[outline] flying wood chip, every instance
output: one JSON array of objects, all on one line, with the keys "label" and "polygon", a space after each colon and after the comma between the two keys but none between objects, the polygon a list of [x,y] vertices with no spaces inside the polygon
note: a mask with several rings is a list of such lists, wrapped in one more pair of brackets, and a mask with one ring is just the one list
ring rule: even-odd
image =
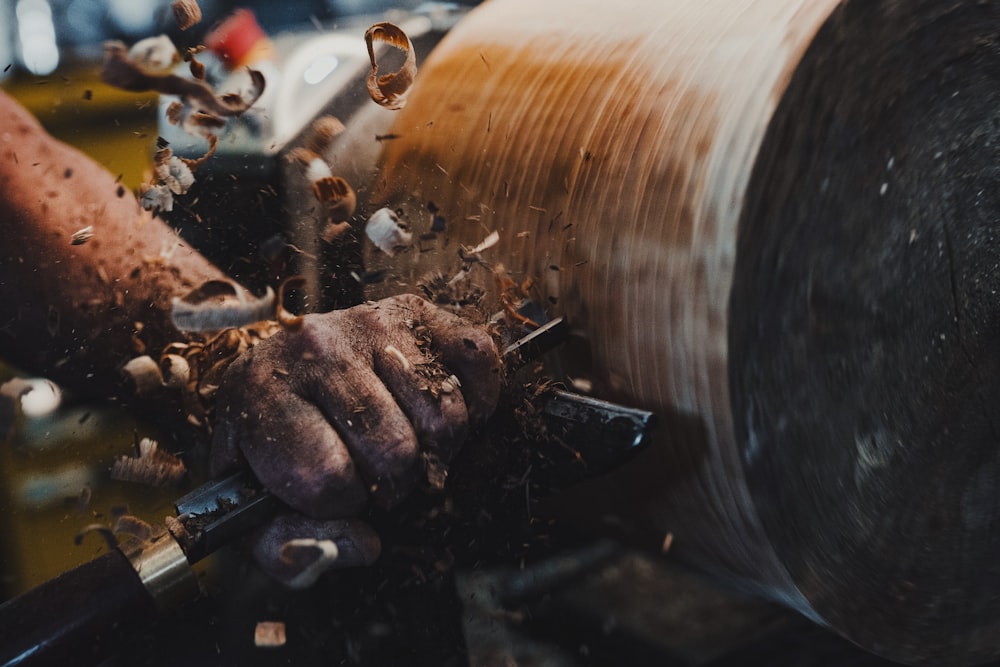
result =
[{"label": "flying wood chip", "polygon": [[262,94],[265,84],[264,77],[259,71],[249,70],[253,85],[245,97],[234,95],[219,95],[205,82],[198,79],[186,78],[171,74],[151,76],[129,59],[129,52],[123,43],[115,41],[105,42],[104,49],[105,58],[100,77],[105,83],[130,92],[140,92],[153,91],[166,95],[175,95],[184,99],[190,104],[199,107],[201,111],[222,117],[236,116],[247,110]]},{"label": "flying wood chip", "polygon": [[[397,26],[388,22],[380,22],[371,26],[364,35],[372,67],[366,84],[372,99],[380,105],[389,109],[398,110],[405,106],[407,94],[415,78],[417,71],[415,52],[407,35]],[[406,56],[405,62],[398,71],[383,75],[378,75],[378,66],[373,45],[375,41],[384,42],[404,52]]]},{"label": "flying wood chip", "polygon": [[227,281],[213,280],[207,282],[183,297],[175,297],[172,301],[171,319],[174,325],[178,330],[191,332],[204,331],[216,331],[228,328],[246,326],[253,323],[274,318],[277,305],[276,296],[273,290],[268,286],[266,295],[258,299],[248,295],[241,287]]},{"label": "flying wood chip", "polygon": [[177,23],[180,30],[186,30],[202,20],[202,12],[197,0],[175,0],[171,6]]}]

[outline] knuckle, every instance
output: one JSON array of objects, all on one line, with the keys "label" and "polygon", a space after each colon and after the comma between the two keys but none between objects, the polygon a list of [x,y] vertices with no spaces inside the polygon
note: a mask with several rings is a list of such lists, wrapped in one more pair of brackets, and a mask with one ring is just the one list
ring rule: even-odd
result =
[{"label": "knuckle", "polygon": [[374,474],[377,482],[383,479],[388,480],[399,480],[405,477],[414,467],[418,457],[418,447],[414,438],[403,436],[397,436],[385,445],[376,457]]}]

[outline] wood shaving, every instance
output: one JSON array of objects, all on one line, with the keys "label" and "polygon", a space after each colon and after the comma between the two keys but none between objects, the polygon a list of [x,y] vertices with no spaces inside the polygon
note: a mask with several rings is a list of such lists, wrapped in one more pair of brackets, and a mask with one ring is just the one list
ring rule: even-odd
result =
[{"label": "wood shaving", "polygon": [[344,125],[337,117],[330,115],[326,115],[319,118],[312,124],[310,136],[306,140],[306,148],[317,154],[322,154],[330,148],[334,139],[344,133],[346,129]]},{"label": "wood shaving", "polygon": [[279,288],[277,303],[275,309],[275,316],[278,323],[284,330],[297,331],[302,327],[304,320],[303,315],[296,315],[287,310],[284,306],[287,291],[298,288],[306,284],[305,278],[301,276],[294,276],[285,280]]},{"label": "wood shaving", "polygon": [[183,521],[177,517],[168,515],[164,517],[164,523],[168,532],[182,544],[184,544],[191,539],[190,535]]},{"label": "wood shaving", "polygon": [[[240,287],[226,281],[210,281],[187,295],[173,298],[171,316],[174,326],[181,331],[195,332],[206,331],[217,331],[228,328],[247,326],[253,323],[274,318],[277,304],[275,292],[269,286],[265,295],[259,298],[252,298]],[[228,286],[229,290],[217,291],[220,285]],[[207,287],[214,291],[206,291]]]},{"label": "wood shaving", "polygon": [[290,580],[285,583],[291,588],[299,590],[312,586],[320,576],[334,565],[339,557],[339,549],[334,541],[327,539],[321,540],[313,538],[299,538],[287,541],[281,545],[279,556],[283,564],[295,569],[299,572]]},{"label": "wood shaving", "polygon": [[104,43],[104,61],[100,77],[105,83],[130,92],[146,92],[151,91],[179,97],[188,111],[180,114],[175,112],[175,119],[191,113],[202,113],[223,118],[237,116],[248,110],[261,96],[265,87],[264,74],[256,70],[248,70],[251,84],[242,95],[217,95],[213,88],[202,79],[182,77],[171,73],[161,74],[151,74],[130,60],[129,52],[124,43],[117,41],[110,41]]},{"label": "wood shaving", "polygon": [[531,286],[531,281],[525,281],[520,285],[509,276],[503,264],[497,264],[494,268],[493,275],[498,290],[503,311],[508,321],[534,329],[540,326],[535,321],[521,314],[518,309],[527,296],[523,290]]},{"label": "wood shaving", "polygon": [[129,360],[122,369],[123,373],[133,386],[137,395],[142,396],[151,394],[163,385],[163,378],[158,364],[149,355],[142,355]]},{"label": "wood shaving", "polygon": [[405,371],[408,371],[412,369],[412,364],[398,348],[390,344],[385,347],[384,351],[391,356],[395,357],[400,363]]},{"label": "wood shaving", "polygon": [[202,19],[202,12],[197,0],[175,0],[171,5],[175,19],[180,30],[184,31],[199,23]]},{"label": "wood shaving", "polygon": [[189,362],[184,356],[177,354],[162,354],[159,363],[163,379],[164,385],[171,388],[182,389],[187,386],[190,379],[191,371]]},{"label": "wood shaving", "polygon": [[334,222],[343,222],[355,212],[357,200],[355,191],[345,179],[333,175],[330,165],[317,153],[311,149],[301,147],[289,152],[289,159],[300,164],[303,168],[306,178],[310,181],[315,197],[324,207],[325,214]]},{"label": "wood shaving", "polygon": [[345,221],[339,222],[327,222],[323,227],[320,233],[320,238],[327,243],[332,243],[350,229],[351,225]]},{"label": "wood shaving", "polygon": [[111,478],[115,480],[131,482],[157,487],[179,484],[186,477],[186,469],[182,461],[174,455],[159,449],[157,441],[147,438],[140,440],[138,457],[120,456],[113,464],[111,470]]},{"label": "wood shaving", "polygon": [[73,233],[70,241],[72,245],[82,245],[91,239],[94,234],[94,229],[93,225],[89,225]]},{"label": "wood shaving", "polygon": [[166,34],[143,39],[133,45],[128,51],[125,57],[127,63],[145,75],[153,77],[168,75],[181,61],[180,54],[169,37]]},{"label": "wood shaving", "polygon": [[[189,422],[197,426],[210,424],[214,405],[214,397],[225,371],[232,362],[256,343],[269,337],[282,328],[276,321],[267,320],[248,327],[223,329],[204,341],[178,342],[167,345],[161,354],[160,366],[187,364],[187,383],[178,387]],[[182,361],[173,357],[181,357]]]},{"label": "wood shaving", "polygon": [[159,148],[154,157],[154,173],[155,183],[142,185],[140,203],[145,210],[161,210],[169,212],[173,209],[173,195],[185,195],[195,182],[194,172],[201,166],[215,153],[218,143],[217,137],[213,133],[209,138],[209,148],[201,158],[192,159],[176,156],[169,147]]},{"label": "wood shaving", "polygon": [[314,181],[312,186],[317,199],[326,206],[329,215],[336,221],[343,221],[353,215],[356,207],[356,193],[344,178],[332,176]]},{"label": "wood shaving", "polygon": [[87,534],[96,532],[104,539],[109,551],[118,548],[118,541],[113,531],[108,527],[102,524],[93,523],[83,527],[74,538],[74,544],[78,546],[82,544],[83,540]]},{"label": "wood shaving", "polygon": [[151,211],[158,211],[171,212],[173,209],[173,195],[170,190],[166,185],[158,185],[142,184],[140,187],[140,194],[139,203],[144,210]]},{"label": "wood shaving", "polygon": [[284,622],[270,621],[257,622],[254,633],[254,640],[255,646],[265,648],[274,648],[283,646],[286,642],[286,631]]},{"label": "wood shaving", "polygon": [[116,518],[115,522],[112,529],[116,534],[124,534],[135,538],[141,541],[145,541],[149,539],[154,535],[155,531],[154,527],[136,516],[129,514],[125,514]]},{"label": "wood shaving", "polygon": [[171,192],[178,195],[187,193],[194,182],[194,173],[185,161],[174,155],[170,148],[161,148],[154,156],[154,174],[160,184],[167,186]]},{"label": "wood shaving", "polygon": [[367,221],[365,230],[368,237],[381,251],[390,256],[394,256],[396,252],[411,245],[412,241],[412,235],[394,212],[388,208],[380,208]]},{"label": "wood shaving", "polygon": [[480,255],[484,251],[493,247],[499,242],[499,232],[493,231],[477,245],[472,247],[461,245],[459,249],[460,258],[467,262],[478,262],[482,261]]},{"label": "wood shaving", "polygon": [[[406,102],[406,96],[416,76],[417,70],[415,53],[411,41],[402,29],[390,22],[380,22],[371,26],[364,35],[372,67],[367,80],[367,87],[373,101],[386,108],[396,110],[403,108]],[[380,76],[373,42],[384,42],[404,52],[405,61],[398,71]]]}]

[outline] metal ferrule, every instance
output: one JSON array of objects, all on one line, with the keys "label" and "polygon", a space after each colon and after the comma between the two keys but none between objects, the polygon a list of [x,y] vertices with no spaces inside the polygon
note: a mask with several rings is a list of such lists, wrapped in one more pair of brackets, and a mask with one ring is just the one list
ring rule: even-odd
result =
[{"label": "metal ferrule", "polygon": [[178,542],[166,531],[146,541],[125,553],[139,577],[161,611],[169,610],[197,596],[199,591],[197,578]]}]

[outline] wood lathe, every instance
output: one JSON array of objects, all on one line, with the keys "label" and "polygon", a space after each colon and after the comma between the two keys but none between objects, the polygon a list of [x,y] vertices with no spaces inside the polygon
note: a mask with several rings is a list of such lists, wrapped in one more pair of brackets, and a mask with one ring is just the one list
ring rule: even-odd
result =
[{"label": "wood lathe", "polygon": [[384,147],[375,204],[416,211],[433,204],[449,221],[448,233],[392,264],[396,281],[411,282],[496,228],[502,240],[492,252],[517,279],[533,278],[542,298],[587,334],[593,375],[608,397],[657,412],[662,426],[653,448],[625,472],[588,489],[591,516],[623,515],[651,545],[674,533],[673,553],[739,585],[765,593],[883,657],[915,664],[973,664],[1000,657],[1000,554],[998,467],[1000,385],[997,304],[1000,258],[997,236],[1000,111],[1000,4],[967,0],[621,0],[493,0],[477,9],[450,32],[426,61]]}]

